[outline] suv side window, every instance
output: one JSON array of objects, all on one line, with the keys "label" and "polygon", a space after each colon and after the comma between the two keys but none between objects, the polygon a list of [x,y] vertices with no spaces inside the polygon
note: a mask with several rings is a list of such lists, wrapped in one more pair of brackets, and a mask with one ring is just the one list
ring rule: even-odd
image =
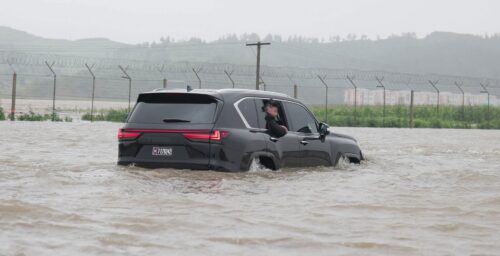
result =
[{"label": "suv side window", "polygon": [[318,133],[318,130],[316,121],[309,111],[308,111],[302,106],[298,104],[287,102],[285,102],[287,111],[287,115],[289,120],[289,124],[291,125],[290,130],[291,131],[303,133]]},{"label": "suv side window", "polygon": [[255,104],[255,100],[252,98],[248,98],[243,100],[237,104],[237,107],[251,128],[255,128],[259,127],[259,124],[257,120],[257,113]]},{"label": "suv side window", "polygon": [[[266,122],[265,118],[266,114],[265,110],[265,106],[268,101],[268,99],[256,99],[255,102],[256,102],[257,112],[258,116],[259,128],[264,129],[266,129]],[[288,128],[286,120],[286,116],[284,113],[284,107],[283,102],[279,100],[274,100],[277,102],[281,105],[278,110],[279,111],[277,119],[278,124],[285,126]]]},{"label": "suv side window", "polygon": [[257,114],[258,114],[258,118],[259,128],[264,129],[266,128],[266,123],[265,118],[266,114],[264,110],[265,103],[264,100],[260,99],[255,99]]}]

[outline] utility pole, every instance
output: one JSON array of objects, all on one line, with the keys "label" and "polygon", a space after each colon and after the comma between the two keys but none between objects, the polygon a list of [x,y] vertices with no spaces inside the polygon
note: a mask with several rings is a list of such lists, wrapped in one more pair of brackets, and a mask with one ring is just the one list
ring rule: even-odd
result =
[{"label": "utility pole", "polygon": [[262,42],[258,41],[257,43],[247,43],[246,46],[257,46],[257,54],[256,73],[256,90],[259,90],[260,80],[260,60],[261,50],[261,46],[265,45],[269,45],[272,43],[266,42]]},{"label": "utility pole", "polygon": [[482,93],[486,93],[487,95],[487,123],[489,129],[490,127],[490,94],[486,87],[489,85],[487,84],[480,83],[480,85],[483,89],[484,90],[480,92]]},{"label": "utility pole", "polygon": [[354,113],[355,125],[357,125],[357,87],[355,83],[354,82],[354,76],[352,77],[351,78],[348,74],[346,77],[347,79],[351,84],[354,88],[355,92],[354,103]]},{"label": "utility pole", "polygon": [[440,95],[440,91],[437,87],[437,83],[438,85],[439,80],[433,81],[429,80],[429,85],[430,83],[432,87],[436,90],[437,94],[437,103],[436,108],[438,114],[439,112]]},{"label": "utility pole", "polygon": [[458,83],[460,82],[455,81],[455,83],[454,83],[459,90],[461,91],[462,95],[462,121],[465,121],[465,94],[463,89],[462,88],[463,82]]},{"label": "utility pole", "polygon": [[92,77],[92,90],[91,107],[91,114],[90,112],[91,117],[91,121],[92,123],[94,118],[93,111],[94,113],[94,108],[95,90],[95,85],[96,79],[95,75],[92,70],[93,66],[94,68],[94,64],[91,66],[89,66],[86,62],[85,65]]},{"label": "utility pole", "polygon": [[192,70],[196,76],[198,80],[199,88],[200,90],[202,87],[202,81],[198,73],[200,72],[202,68],[196,68],[198,69],[192,68]]},{"label": "utility pole", "polygon": [[328,88],[329,90],[327,83],[323,80],[326,79],[326,75],[325,74],[322,78],[320,75],[317,75],[317,76],[321,82],[325,87],[325,118],[324,116],[325,123],[329,124],[328,123]]},{"label": "utility pole", "polygon": [[235,88],[235,83],[231,76],[233,74],[234,70],[232,70],[229,72],[226,70],[224,70],[225,73],[229,79],[232,85],[232,88]]},{"label": "utility pole", "polygon": [[123,79],[127,79],[129,82],[128,105],[128,111],[130,114],[131,106],[131,95],[132,79],[127,72],[128,67],[124,68],[120,65],[117,66],[121,69],[120,70],[124,73],[124,76],[122,76]]},{"label": "utility pole", "polygon": [[378,78],[380,77],[376,77],[376,79],[379,84],[379,85],[376,86],[379,88],[383,88],[383,127],[385,127],[385,123],[386,109],[386,88],[384,84],[382,82],[384,79],[384,77]]},{"label": "utility pole", "polygon": [[52,62],[50,65],[46,60],[45,63],[53,75],[53,98],[52,115],[52,121],[55,121],[56,114],[55,110],[55,106],[56,88],[56,78],[57,76],[52,67],[54,66],[55,62]]}]

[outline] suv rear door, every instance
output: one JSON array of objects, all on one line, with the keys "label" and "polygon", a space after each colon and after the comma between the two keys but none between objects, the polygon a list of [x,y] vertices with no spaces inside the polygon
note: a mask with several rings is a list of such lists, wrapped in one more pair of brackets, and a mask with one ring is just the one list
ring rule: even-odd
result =
[{"label": "suv rear door", "polygon": [[217,142],[222,135],[213,129],[217,113],[222,103],[212,96],[208,95],[189,93],[150,93],[141,94],[123,129],[120,130],[120,162],[133,162],[139,164],[165,164],[170,167],[203,169],[209,167],[210,142]]},{"label": "suv rear door", "polygon": [[[269,151],[274,154],[277,158],[281,160],[281,167],[295,167],[301,165],[299,164],[300,144],[299,145],[300,138],[296,133],[292,133],[288,132],[286,135],[280,138],[276,138],[267,132],[266,134],[268,137],[267,143],[267,147]],[[266,123],[265,118],[266,114],[264,109],[265,103],[268,99],[256,99],[256,103],[258,114],[258,119],[260,128],[265,129],[266,127]],[[285,126],[287,126],[288,115],[285,115],[285,110],[282,101],[274,99],[276,101],[282,103],[279,111],[280,115],[280,118]]]}]

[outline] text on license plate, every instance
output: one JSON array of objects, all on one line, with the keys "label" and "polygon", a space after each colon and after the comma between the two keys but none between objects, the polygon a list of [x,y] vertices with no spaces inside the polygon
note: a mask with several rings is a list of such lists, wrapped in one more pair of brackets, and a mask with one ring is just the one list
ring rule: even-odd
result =
[{"label": "text on license plate", "polygon": [[172,148],[168,147],[153,147],[152,150],[152,155],[155,156],[171,156],[173,152]]}]

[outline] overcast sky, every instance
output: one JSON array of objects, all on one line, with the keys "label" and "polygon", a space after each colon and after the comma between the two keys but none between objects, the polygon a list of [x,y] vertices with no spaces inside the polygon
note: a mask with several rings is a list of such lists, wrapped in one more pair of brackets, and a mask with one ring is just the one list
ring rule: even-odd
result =
[{"label": "overcast sky", "polygon": [[327,38],[332,35],[345,35],[349,33],[365,34],[374,39],[378,35],[384,37],[394,33],[415,32],[421,37],[433,31],[446,31],[477,34],[500,33],[500,1],[496,0],[174,0],[2,0],[0,7],[0,24],[29,32],[36,35],[51,38],[78,39],[92,37],[105,37],[113,40],[130,43],[158,40],[162,36],[169,35],[179,39],[186,39],[192,36],[212,40],[229,33],[256,32],[261,35],[271,33],[285,36],[296,35]]}]

